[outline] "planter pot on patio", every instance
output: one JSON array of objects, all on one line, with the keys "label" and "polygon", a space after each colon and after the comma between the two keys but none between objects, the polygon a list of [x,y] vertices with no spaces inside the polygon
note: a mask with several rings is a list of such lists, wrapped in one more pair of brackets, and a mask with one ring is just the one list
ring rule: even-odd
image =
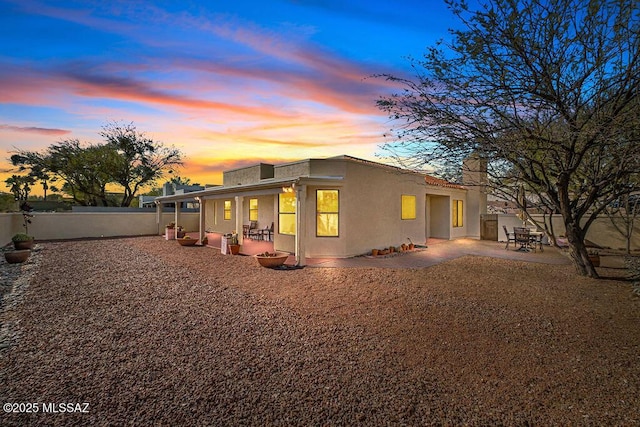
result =
[{"label": "planter pot on patio", "polygon": [[5,251],[4,255],[7,262],[12,264],[25,262],[29,257],[32,252],[28,249],[23,249],[25,250]]},{"label": "planter pot on patio", "polygon": [[284,264],[289,255],[288,253],[282,252],[274,252],[266,256],[262,254],[255,255],[255,257],[258,261],[261,266],[269,268],[273,268],[278,267]]},{"label": "planter pot on patio", "polygon": [[175,228],[165,228],[165,239],[168,240],[174,240],[175,238]]},{"label": "planter pot on patio", "polygon": [[32,249],[32,248],[34,244],[34,240],[32,238],[31,240],[19,241],[14,241],[13,243],[16,250]]},{"label": "planter pot on patio", "polygon": [[229,249],[232,255],[236,255],[239,254],[240,249],[240,245],[230,244],[229,245]]},{"label": "planter pot on patio", "polygon": [[189,238],[178,238],[177,241],[181,246],[193,246],[197,243],[197,239]]}]

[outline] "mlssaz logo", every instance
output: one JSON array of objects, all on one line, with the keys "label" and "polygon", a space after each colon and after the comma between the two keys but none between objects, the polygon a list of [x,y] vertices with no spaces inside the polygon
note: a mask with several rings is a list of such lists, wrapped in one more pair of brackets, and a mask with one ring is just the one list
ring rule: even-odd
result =
[{"label": "mlssaz logo", "polygon": [[89,403],[44,403],[42,407],[44,413],[89,413]]}]

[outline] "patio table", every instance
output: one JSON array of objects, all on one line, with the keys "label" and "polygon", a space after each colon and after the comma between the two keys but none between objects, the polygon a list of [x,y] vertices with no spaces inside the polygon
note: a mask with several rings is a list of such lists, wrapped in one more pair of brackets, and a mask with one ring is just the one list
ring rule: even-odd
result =
[{"label": "patio table", "polygon": [[538,245],[542,253],[543,249],[542,241],[544,234],[544,232],[538,231],[530,231],[529,236],[530,234],[530,241],[533,246],[534,250],[535,250],[536,245]]}]

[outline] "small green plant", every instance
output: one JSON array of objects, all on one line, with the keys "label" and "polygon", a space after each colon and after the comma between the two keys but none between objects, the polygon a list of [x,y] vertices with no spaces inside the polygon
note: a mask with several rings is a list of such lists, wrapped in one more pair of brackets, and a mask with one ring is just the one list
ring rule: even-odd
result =
[{"label": "small green plant", "polygon": [[226,235],[227,240],[229,245],[238,245],[238,235],[236,232],[232,232],[232,233]]},{"label": "small green plant", "polygon": [[24,233],[17,233],[19,234],[15,234],[12,238],[12,242],[23,242],[33,240],[33,237],[28,235]]},{"label": "small green plant", "polygon": [[33,209],[26,201],[20,205],[20,209],[23,216],[23,226],[25,229],[25,234],[28,234],[28,225],[32,223],[31,219],[35,216],[31,213]]}]

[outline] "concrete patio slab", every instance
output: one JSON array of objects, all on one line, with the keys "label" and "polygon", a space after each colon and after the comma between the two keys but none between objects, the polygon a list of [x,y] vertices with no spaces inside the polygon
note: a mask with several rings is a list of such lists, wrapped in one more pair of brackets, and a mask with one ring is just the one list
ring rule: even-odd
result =
[{"label": "concrete patio slab", "polygon": [[528,252],[516,251],[513,245],[505,250],[505,243],[501,242],[467,239],[448,240],[430,239],[427,243],[428,248],[389,257],[376,257],[364,256],[342,259],[317,259],[307,258],[307,266],[312,267],[366,267],[389,268],[420,268],[427,267],[468,255],[473,255],[532,262],[547,264],[571,264],[570,259],[558,249],[548,246],[544,246],[544,251]]}]

